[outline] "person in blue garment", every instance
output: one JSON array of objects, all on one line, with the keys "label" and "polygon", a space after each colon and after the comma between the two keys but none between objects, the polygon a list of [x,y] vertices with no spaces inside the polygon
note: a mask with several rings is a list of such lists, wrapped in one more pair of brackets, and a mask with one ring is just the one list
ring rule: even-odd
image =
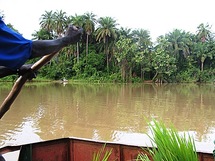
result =
[{"label": "person in blue garment", "polygon": [[71,44],[73,44],[79,41],[81,37],[83,30],[82,28],[78,28],[72,25],[69,25],[64,37],[58,38],[59,39],[47,40],[29,40],[25,38],[20,34],[16,32],[7,26],[4,22],[2,18],[1,16],[0,19],[0,78],[10,75],[15,74],[23,75],[27,70],[30,70],[31,65],[26,65],[25,62],[29,59],[40,57],[54,53],[58,52],[59,51],[63,48]]},{"label": "person in blue garment", "polygon": [[0,155],[0,161],[6,161],[2,155]]}]

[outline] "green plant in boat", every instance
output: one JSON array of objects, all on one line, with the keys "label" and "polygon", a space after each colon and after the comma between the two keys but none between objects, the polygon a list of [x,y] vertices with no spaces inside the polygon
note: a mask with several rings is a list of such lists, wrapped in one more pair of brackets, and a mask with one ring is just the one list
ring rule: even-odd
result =
[{"label": "green plant in boat", "polygon": [[105,149],[106,145],[106,143],[99,151],[94,153],[93,156],[93,160],[91,161],[108,161],[109,158],[112,152],[112,149],[108,150]]},{"label": "green plant in boat", "polygon": [[[214,146],[213,155],[215,161],[215,148]],[[215,145],[215,141],[214,139],[214,143]]]},{"label": "green plant in boat", "polygon": [[[174,127],[173,127],[169,129],[165,127],[164,123],[153,120],[151,124],[150,122],[149,125],[151,131],[153,135],[152,136],[148,135],[152,143],[153,147],[151,149],[149,148],[143,150],[147,150],[150,154],[153,160],[154,161],[198,161],[198,157],[196,151],[195,144],[193,139],[190,135],[186,136],[184,133],[181,137]],[[150,160],[146,154],[142,154],[139,154],[137,160],[148,161]]]}]

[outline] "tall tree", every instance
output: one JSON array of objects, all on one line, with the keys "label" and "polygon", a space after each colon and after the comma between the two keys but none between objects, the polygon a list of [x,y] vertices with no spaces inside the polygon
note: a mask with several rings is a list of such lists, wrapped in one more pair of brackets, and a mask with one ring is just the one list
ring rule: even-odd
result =
[{"label": "tall tree", "polygon": [[197,32],[197,38],[202,42],[208,41],[212,38],[211,35],[211,30],[210,32],[211,28],[208,23],[207,25],[206,23],[206,25],[202,23],[196,28],[198,29]]},{"label": "tall tree", "polygon": [[117,30],[116,26],[118,25],[116,22],[116,20],[110,17],[100,17],[98,21],[99,26],[98,27],[96,31],[96,41],[100,41],[99,42],[102,40],[104,44],[104,52],[106,55],[107,70],[109,73],[109,46],[111,39],[114,40],[116,40],[117,36]]},{"label": "tall tree", "polygon": [[119,32],[120,36],[126,38],[128,38],[132,39],[133,35],[132,34],[132,30],[133,29],[129,28],[120,27]]},{"label": "tall tree", "polygon": [[120,37],[120,38],[116,43],[116,53],[113,55],[115,56],[117,60],[120,65],[121,69],[121,75],[123,82],[128,82],[130,77],[132,76],[132,63],[134,55],[137,50],[137,46],[136,44],[132,42],[132,40],[128,38]]},{"label": "tall tree", "polygon": [[158,83],[162,83],[167,81],[165,77],[168,77],[175,72],[176,68],[175,59],[173,56],[168,54],[167,51],[163,50],[162,47],[158,46],[154,52],[153,51],[152,58],[152,66],[156,72],[154,78],[153,76],[153,81]]},{"label": "tall tree", "polygon": [[167,40],[167,41],[171,43],[171,46],[170,53],[176,57],[174,58],[179,58],[180,53],[179,55],[181,48],[180,50],[181,42],[181,31],[177,29],[176,28],[173,32],[169,32],[169,33],[165,35],[165,37]]},{"label": "tall tree", "polygon": [[[75,16],[71,16],[71,18],[70,18],[72,23],[74,23],[72,24],[78,27],[83,27],[84,22],[83,17],[83,15],[79,15],[75,14]],[[78,64],[79,62],[79,56],[80,58],[79,54],[80,56],[79,49],[79,42],[77,42],[76,47],[77,52],[76,50],[77,60]]]},{"label": "tall tree", "polygon": [[49,32],[52,32],[53,31],[54,21],[54,17],[53,19],[54,13],[51,11],[45,11],[45,13],[41,15],[39,25],[40,23],[41,28],[45,29]]},{"label": "tall tree", "polygon": [[88,13],[85,13],[83,17],[84,19],[84,29],[86,33],[86,56],[89,52],[88,50],[89,42],[89,36],[94,32],[95,28],[96,21],[97,23],[95,16],[96,18],[96,15],[92,13],[86,12]]},{"label": "tall tree", "polygon": [[56,33],[58,37],[61,37],[63,34],[67,25],[67,21],[68,17],[67,18],[66,12],[64,12],[61,10],[59,11],[54,12],[53,18],[54,22],[53,28]]},{"label": "tall tree", "polygon": [[141,49],[144,50],[147,48],[151,48],[152,46],[152,44],[149,32],[148,30],[140,29],[136,30],[132,30],[134,31],[132,32],[134,41],[138,44],[140,51]]},{"label": "tall tree", "polygon": [[32,35],[33,36],[33,40],[49,40],[53,39],[53,37],[52,33],[49,32],[45,29],[41,28],[39,31],[35,31]]},{"label": "tall tree", "polygon": [[137,44],[138,48],[138,49],[133,59],[134,59],[136,63],[140,65],[141,77],[141,79],[144,79],[144,74],[145,72],[150,70],[150,55],[152,48],[152,44],[149,32],[148,30],[140,29],[136,30],[133,30],[132,32],[133,38],[133,42]]},{"label": "tall tree", "polygon": [[73,24],[74,25],[78,27],[83,27],[84,23],[83,15],[79,15],[75,14],[75,15],[70,17],[70,19]]},{"label": "tall tree", "polygon": [[214,51],[213,47],[214,45],[212,37],[211,27],[207,23],[206,25],[202,23],[197,27],[197,36],[196,34],[197,42],[196,40],[194,47],[194,51],[196,56],[200,61],[201,63],[200,68],[202,73],[204,69],[204,63],[207,58],[213,59]]},{"label": "tall tree", "polygon": [[190,54],[191,52],[191,48],[193,45],[192,39],[192,35],[189,33],[182,30],[181,30],[176,29],[171,32],[165,35],[165,37],[167,40],[171,45],[168,49],[168,52],[176,58],[177,66],[178,70],[181,70],[186,66],[187,62],[187,58]]},{"label": "tall tree", "polygon": [[197,59],[199,59],[200,63],[200,68],[202,73],[204,69],[204,63],[207,58],[212,59],[214,55],[215,52],[213,48],[214,44],[211,42],[212,43],[208,42],[197,42],[196,44],[195,42],[194,49],[194,53]]}]

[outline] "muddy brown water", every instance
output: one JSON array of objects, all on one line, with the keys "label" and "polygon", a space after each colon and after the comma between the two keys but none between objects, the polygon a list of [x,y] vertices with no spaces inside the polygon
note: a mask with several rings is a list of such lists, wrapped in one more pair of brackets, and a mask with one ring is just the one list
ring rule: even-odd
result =
[{"label": "muddy brown water", "polygon": [[[166,125],[173,124],[178,131],[182,133],[186,133],[192,135],[197,143],[200,143],[202,148],[212,152],[214,146],[213,142],[215,139],[215,85],[211,84],[197,85],[199,84],[168,84],[164,85],[140,84],[78,84],[70,83],[66,84],[56,83],[27,83],[23,88],[20,94],[13,104],[10,109],[3,117],[0,124],[0,146],[14,145],[28,143],[65,137],[74,137],[133,144],[144,142],[148,139],[146,134],[149,134],[150,131],[146,120],[150,121],[153,118],[163,121]],[[0,83],[0,102],[3,101],[12,87],[12,83]]]}]

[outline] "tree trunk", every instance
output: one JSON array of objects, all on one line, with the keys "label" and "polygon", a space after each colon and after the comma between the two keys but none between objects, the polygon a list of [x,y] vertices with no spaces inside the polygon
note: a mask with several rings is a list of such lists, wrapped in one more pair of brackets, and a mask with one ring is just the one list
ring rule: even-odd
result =
[{"label": "tree trunk", "polygon": [[121,69],[121,76],[124,83],[125,81],[125,76],[126,78],[125,73],[125,66],[122,62]]},{"label": "tree trunk", "polygon": [[132,67],[130,67],[129,72],[128,80],[131,84],[132,80]]},{"label": "tree trunk", "polygon": [[203,73],[204,67],[204,60],[201,60],[201,70]]},{"label": "tree trunk", "polygon": [[106,50],[106,57],[107,69],[108,74],[109,72],[109,62],[108,58],[109,60],[107,49]]},{"label": "tree trunk", "polygon": [[153,83],[154,82],[158,74],[157,71],[155,75],[152,79]]},{"label": "tree trunk", "polygon": [[145,81],[144,80],[144,74],[145,72],[141,64],[141,80]]},{"label": "tree trunk", "polygon": [[79,43],[77,41],[77,63],[79,63]]},{"label": "tree trunk", "polygon": [[89,35],[87,33],[86,46],[86,55],[88,55],[88,46],[89,44],[88,45],[89,41],[88,38],[89,40]]}]

